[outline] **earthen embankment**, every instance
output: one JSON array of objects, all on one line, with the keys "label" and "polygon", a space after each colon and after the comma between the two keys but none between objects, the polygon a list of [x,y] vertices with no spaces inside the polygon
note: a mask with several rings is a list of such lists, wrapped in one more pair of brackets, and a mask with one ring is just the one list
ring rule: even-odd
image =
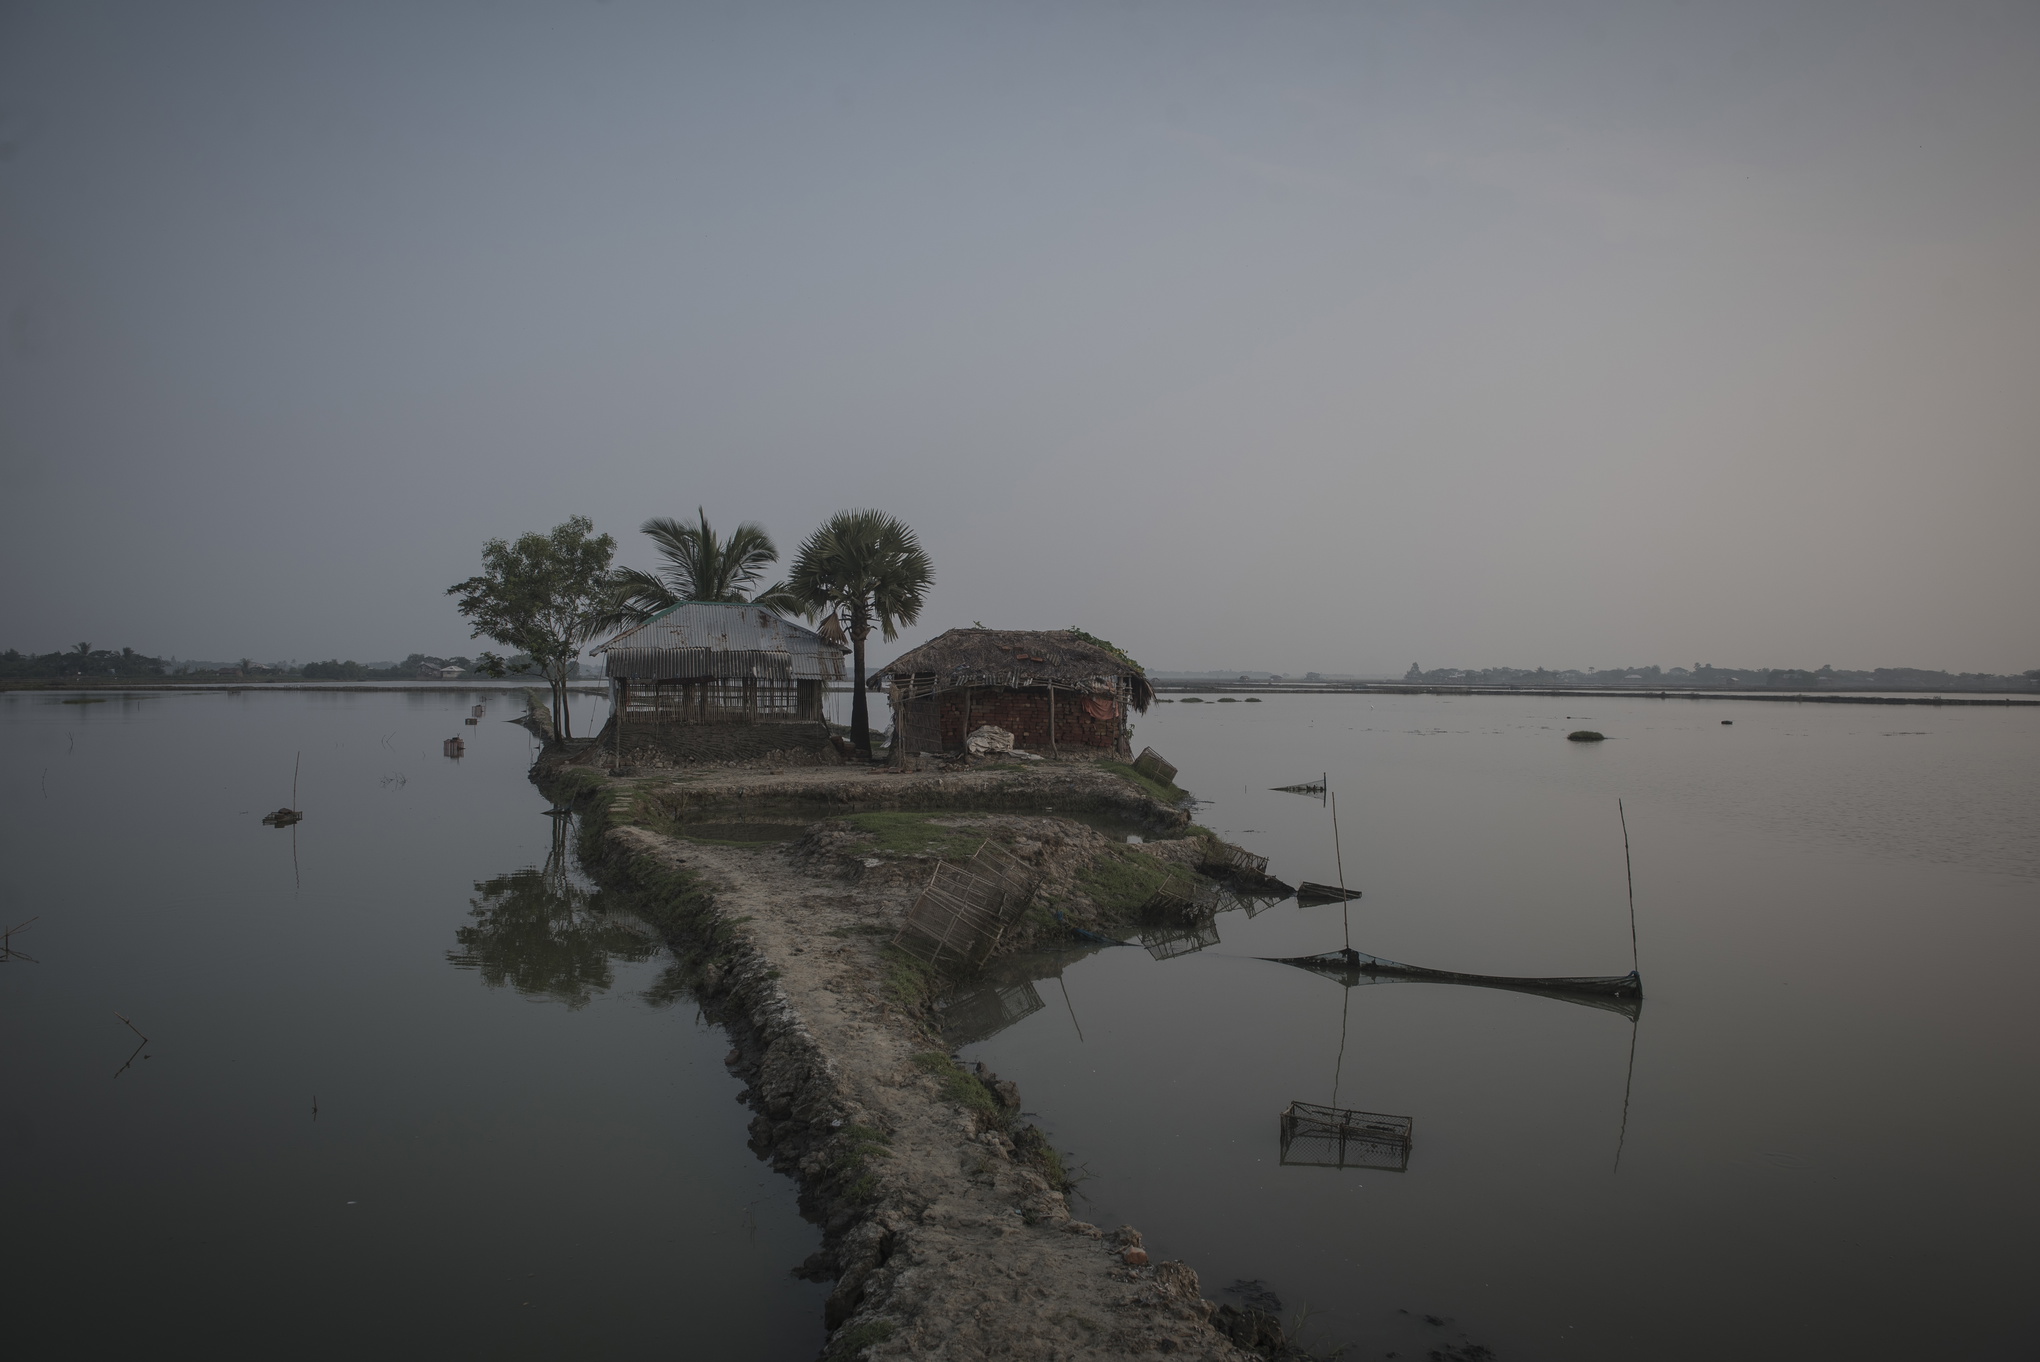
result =
[{"label": "earthen embankment", "polygon": [[[932,1027],[929,1004],[940,981],[887,943],[943,840],[995,836],[1041,873],[1043,902],[1029,913],[1029,932],[1052,934],[1077,921],[1107,923],[1146,869],[1196,858],[1187,838],[1136,848],[1062,812],[1110,809],[1180,832],[1187,817],[1136,782],[1087,763],[1048,763],[1031,770],[888,775],[853,766],[832,771],[749,769],[617,777],[583,766],[541,763],[540,785],[582,812],[582,860],[661,929],[703,1005],[734,1037],[728,1064],[747,1084],[753,1149],[799,1181],[804,1212],[824,1228],[824,1247],[801,1270],[835,1284],[827,1302],[830,1358],[1115,1359],[1149,1354],[1241,1362],[1282,1353],[1276,1322],[1206,1301],[1188,1264],[1150,1262],[1134,1228],[1102,1229],[1072,1218],[1060,1155],[1022,1118],[1015,1084],[958,1063]],[[823,808],[805,834],[786,843],[745,846],[689,834],[690,818]],[[923,821],[871,823],[870,810],[923,810]]]}]

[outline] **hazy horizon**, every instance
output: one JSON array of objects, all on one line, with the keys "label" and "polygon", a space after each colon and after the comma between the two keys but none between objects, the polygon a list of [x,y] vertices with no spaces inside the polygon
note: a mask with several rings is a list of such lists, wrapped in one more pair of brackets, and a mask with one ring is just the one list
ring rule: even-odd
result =
[{"label": "hazy horizon", "polygon": [[651,514],[761,521],[785,554],[835,509],[878,505],[917,528],[937,570],[923,621],[873,661],[956,625],[1089,628],[1160,671],[1231,655],[1271,670],[1398,675],[1408,666],[1756,663],[2017,673],[2040,665],[2040,383],[2040,7],[2011,3],[1377,5],[663,6],[613,2],[492,5],[11,4],[0,17],[0,564],[18,585],[0,622],[0,646],[42,652],[83,640],[163,655],[369,658],[478,651],[443,588],[477,570],[482,542],[589,514],[632,565],[654,564],[637,524]]}]

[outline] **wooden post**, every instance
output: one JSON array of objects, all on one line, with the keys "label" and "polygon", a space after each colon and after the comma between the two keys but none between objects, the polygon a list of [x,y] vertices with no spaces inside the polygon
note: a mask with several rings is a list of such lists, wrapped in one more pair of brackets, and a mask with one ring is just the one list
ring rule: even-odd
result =
[{"label": "wooden post", "polygon": [[1057,753],[1056,733],[1055,688],[1051,682],[1048,686],[1049,696],[1049,743],[1052,756]]}]

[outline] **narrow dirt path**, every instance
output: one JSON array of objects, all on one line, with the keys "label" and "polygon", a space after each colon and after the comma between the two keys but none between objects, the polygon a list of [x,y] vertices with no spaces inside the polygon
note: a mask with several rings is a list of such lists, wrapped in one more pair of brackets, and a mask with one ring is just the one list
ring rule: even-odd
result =
[{"label": "narrow dirt path", "polygon": [[[1196,1273],[1184,1263],[1150,1263],[1131,1227],[1108,1231],[1071,1219],[1056,1159],[1038,1130],[1020,1121],[1015,1085],[958,1066],[919,1015],[885,946],[920,878],[887,870],[852,881],[842,866],[786,847],[752,848],[706,844],[657,831],[631,815],[630,781],[596,782],[588,772],[577,778],[579,796],[610,800],[583,855],[601,875],[673,906],[666,928],[679,953],[693,950],[695,987],[737,1039],[729,1063],[749,1084],[753,1147],[801,1182],[804,1210],[825,1227],[825,1247],[806,1270],[837,1283],[828,1303],[829,1358],[1019,1359],[1072,1362],[1156,1355],[1243,1362],[1281,1355],[1278,1328],[1202,1298]],[[731,772],[727,780],[689,781],[687,798],[705,803],[763,785],[814,789],[815,777]],[[1227,1332],[1257,1345],[1247,1352]]]}]

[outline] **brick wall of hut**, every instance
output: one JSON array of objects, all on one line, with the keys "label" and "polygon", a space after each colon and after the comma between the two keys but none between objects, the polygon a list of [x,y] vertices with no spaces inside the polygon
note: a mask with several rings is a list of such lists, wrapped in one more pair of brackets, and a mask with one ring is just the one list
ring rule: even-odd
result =
[{"label": "brick wall of hut", "polygon": [[[975,688],[968,691],[947,691],[940,696],[941,743],[947,751],[960,748],[968,731],[989,724],[1012,731],[1017,748],[1044,752],[1050,747],[1050,711],[1048,690],[1002,690]],[[1056,746],[1114,749],[1120,740],[1121,721],[1117,714],[1103,719],[1092,716],[1084,707],[1082,696],[1059,690],[1055,695],[1054,732]],[[965,726],[965,695],[969,695],[967,730]]]}]

